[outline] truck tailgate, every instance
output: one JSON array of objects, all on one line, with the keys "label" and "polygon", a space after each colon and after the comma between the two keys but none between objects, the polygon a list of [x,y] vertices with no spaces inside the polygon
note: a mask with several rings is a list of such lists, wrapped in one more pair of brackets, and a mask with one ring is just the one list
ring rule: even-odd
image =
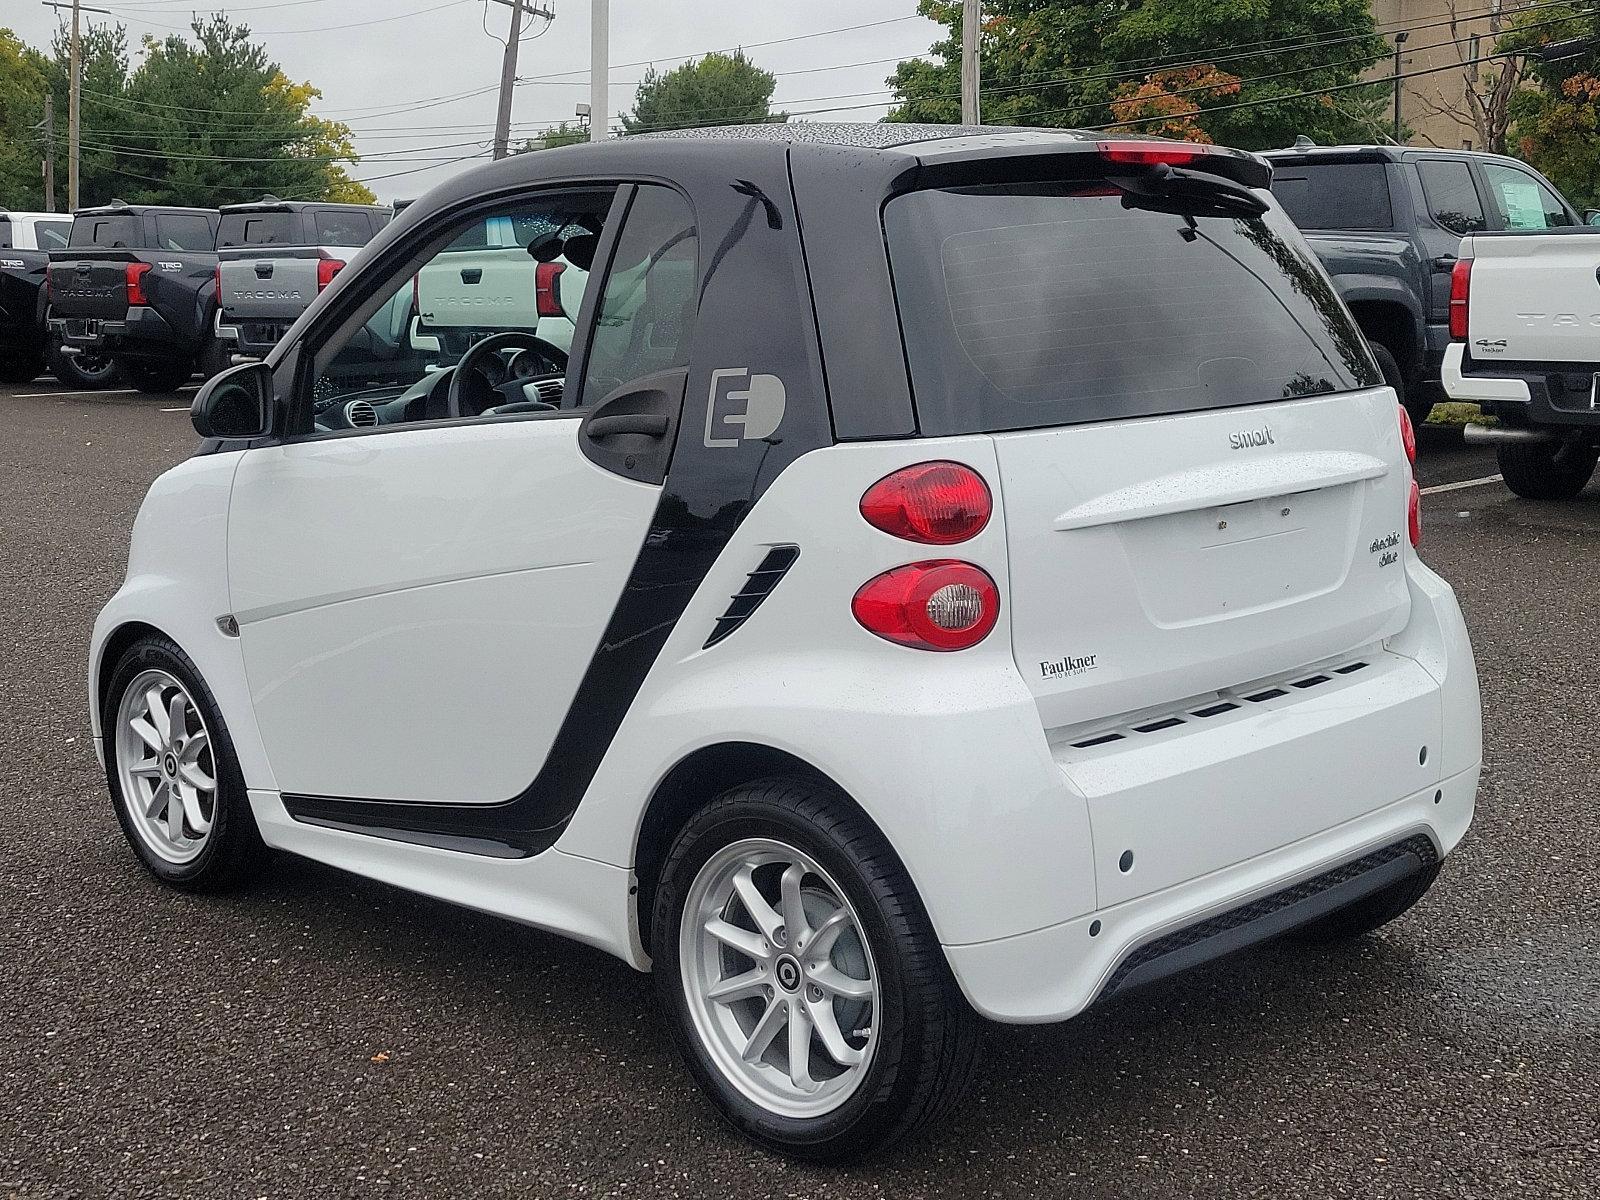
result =
[{"label": "truck tailgate", "polygon": [[1467,344],[1474,359],[1488,367],[1496,360],[1524,362],[1600,362],[1596,346],[1600,331],[1600,228],[1576,227],[1559,232],[1472,235],[1463,242],[1463,257],[1472,259]]},{"label": "truck tailgate", "polygon": [[221,259],[219,301],[225,321],[265,320],[293,322],[317,296],[319,255],[313,252],[303,256],[279,252],[269,256],[236,258],[229,256]]},{"label": "truck tailgate", "polygon": [[123,319],[127,312],[126,273],[131,257],[122,252],[105,253],[70,251],[53,254],[49,270],[50,304],[53,315],[70,318]]}]

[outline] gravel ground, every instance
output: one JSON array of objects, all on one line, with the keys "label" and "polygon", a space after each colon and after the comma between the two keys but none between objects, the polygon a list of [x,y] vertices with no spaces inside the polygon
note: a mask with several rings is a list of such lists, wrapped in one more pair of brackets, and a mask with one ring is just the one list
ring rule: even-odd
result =
[{"label": "gravel ground", "polygon": [[[811,1197],[1549,1197],[1600,1196],[1600,869],[1595,698],[1600,692],[1600,486],[1572,505],[1531,505],[1490,484],[1429,495],[1424,556],[1458,586],[1475,638],[1486,704],[1488,763],[1476,826],[1425,904],[1378,936],[1333,951],[1273,947],[1197,972],[1060,1027],[989,1028],[976,1092],[954,1122],[885,1158],[847,1172],[804,1169],[759,1153],[723,1130],[685,1078],[650,1010],[646,980],[598,952],[289,858],[249,893],[201,901],[161,890],[124,850],[87,738],[82,672],[90,621],[121,578],[129,526],[150,477],[187,454],[193,440],[178,398],[51,396],[41,384],[0,390],[0,774],[0,1197],[646,1196]],[[1424,484],[1492,476],[1492,457],[1431,434],[1424,439]]]}]

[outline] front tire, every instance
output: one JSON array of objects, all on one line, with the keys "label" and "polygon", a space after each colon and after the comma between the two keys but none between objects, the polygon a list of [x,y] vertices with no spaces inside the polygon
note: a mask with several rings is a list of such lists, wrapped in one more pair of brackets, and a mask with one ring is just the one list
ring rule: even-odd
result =
[{"label": "front tire", "polygon": [[1534,443],[1506,443],[1497,448],[1497,458],[1500,471],[1508,488],[1518,496],[1532,500],[1561,501],[1575,499],[1588,484],[1600,459],[1600,446],[1569,442],[1550,441]]},{"label": "front tire", "polygon": [[823,787],[796,779],[772,779],[731,790],[704,806],[677,836],[662,868],[653,911],[654,980],[658,1001],[690,1071],[724,1118],[745,1135],[781,1154],[837,1164],[883,1148],[942,1116],[963,1094],[975,1060],[976,1017],[954,986],[931,926],[903,869],[877,831],[840,797]]},{"label": "front tire", "polygon": [[142,392],[155,394],[172,392],[189,380],[194,373],[194,363],[190,360],[130,359],[122,361],[122,367],[133,386]]},{"label": "front tire", "polygon": [[266,857],[227,727],[210,691],[189,658],[171,641],[154,635],[135,642],[118,660],[102,703],[102,724],[107,780],[119,824],[141,864],[161,881],[180,890],[205,892],[225,890],[246,880]]},{"label": "front tire", "polygon": [[48,356],[50,370],[57,380],[68,388],[88,390],[95,390],[112,387],[121,379],[121,373],[115,359],[103,352],[87,352],[69,356],[62,352],[61,344],[57,341],[52,346]]}]

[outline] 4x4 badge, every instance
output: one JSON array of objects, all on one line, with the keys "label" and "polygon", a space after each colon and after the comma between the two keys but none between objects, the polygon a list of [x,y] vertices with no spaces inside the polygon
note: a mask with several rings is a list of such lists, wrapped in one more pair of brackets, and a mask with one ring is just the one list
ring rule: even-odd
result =
[{"label": "4x4 badge", "polygon": [[711,376],[703,443],[707,448],[736,447],[741,441],[766,439],[777,429],[783,418],[786,404],[786,393],[783,383],[777,376],[769,374],[751,374],[747,368],[715,369]]}]

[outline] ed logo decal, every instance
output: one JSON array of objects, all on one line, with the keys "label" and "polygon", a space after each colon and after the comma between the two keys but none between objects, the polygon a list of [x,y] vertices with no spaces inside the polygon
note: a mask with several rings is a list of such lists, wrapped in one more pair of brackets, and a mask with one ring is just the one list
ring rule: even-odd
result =
[{"label": "ed logo decal", "polygon": [[786,395],[783,383],[777,376],[768,374],[751,374],[747,368],[715,369],[711,377],[703,444],[708,448],[735,447],[743,440],[758,440],[770,436],[780,424],[785,413]]}]

